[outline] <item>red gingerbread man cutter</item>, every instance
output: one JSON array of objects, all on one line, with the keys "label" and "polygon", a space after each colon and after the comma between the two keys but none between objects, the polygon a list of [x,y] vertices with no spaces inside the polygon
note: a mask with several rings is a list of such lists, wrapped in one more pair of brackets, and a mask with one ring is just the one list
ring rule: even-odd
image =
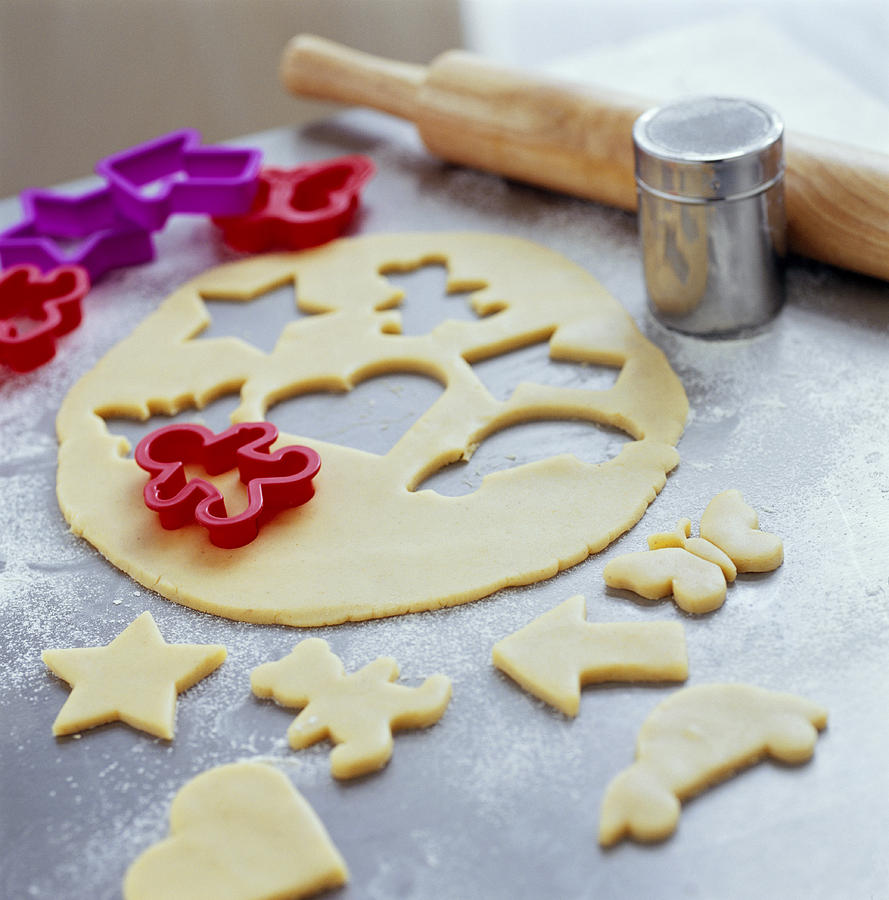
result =
[{"label": "red gingerbread man cutter", "polygon": [[[135,461],[152,476],[142,492],[148,509],[158,512],[163,528],[174,530],[193,521],[208,529],[210,540],[214,545],[225,548],[241,547],[256,538],[259,526],[280,509],[302,505],[314,496],[313,478],[320,469],[321,461],[316,451],[300,445],[285,446],[270,454],[268,449],[278,436],[277,428],[269,422],[239,423],[217,435],[205,427],[195,424],[175,424],[163,427],[144,437],[135,448]],[[201,478],[187,479],[185,464],[202,465],[211,476],[237,467],[248,494],[247,508],[236,516],[227,516],[223,495],[214,485]]]},{"label": "red gingerbread man cutter", "polygon": [[[88,271],[78,266],[69,265],[59,267],[44,275],[34,265],[18,265],[0,273],[0,364],[5,364],[15,371],[27,372],[50,360],[55,354],[56,339],[77,327],[81,320],[81,301],[90,289]],[[21,330],[16,320],[28,321],[29,327]]]}]

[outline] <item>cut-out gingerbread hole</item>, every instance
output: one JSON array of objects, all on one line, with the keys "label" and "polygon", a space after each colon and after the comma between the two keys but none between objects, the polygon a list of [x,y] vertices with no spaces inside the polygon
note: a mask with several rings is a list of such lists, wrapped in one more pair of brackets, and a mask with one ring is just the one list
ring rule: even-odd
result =
[{"label": "cut-out gingerbread hole", "polygon": [[394,289],[404,292],[401,299],[386,307],[397,310],[401,317],[401,335],[413,336],[427,334],[444,321],[451,320],[476,321],[482,318],[472,308],[468,301],[472,294],[486,286],[484,282],[479,281],[464,289],[447,290],[448,271],[444,262],[427,262],[412,268],[383,267],[380,272],[392,285]]}]

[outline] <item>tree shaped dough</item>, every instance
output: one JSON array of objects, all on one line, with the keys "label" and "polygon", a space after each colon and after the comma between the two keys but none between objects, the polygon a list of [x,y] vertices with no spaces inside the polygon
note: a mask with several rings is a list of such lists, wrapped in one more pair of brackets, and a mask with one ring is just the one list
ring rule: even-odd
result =
[{"label": "tree shaped dough", "polygon": [[726,580],[720,567],[682,548],[667,547],[665,548],[624,554],[608,562],[603,570],[603,577],[609,587],[630,590],[650,600],[657,600],[672,596],[677,605],[688,613],[701,614],[713,611],[723,604],[726,594]]},{"label": "tree shaped dough", "polygon": [[736,684],[709,684],[682,689],[657,706],[643,724],[637,742],[636,762],[615,777],[607,787],[601,809],[599,840],[602,845],[612,845],[626,836],[642,841],[665,840],[675,829],[680,815],[680,802],[769,755],[787,764],[799,764],[812,757],[818,731],[826,726],[827,711],[805,699],[752,686]]},{"label": "tree shaped dough", "polygon": [[607,681],[682,681],[687,677],[688,669],[684,630],[679,622],[634,623],[587,623],[584,596],[576,595],[495,644],[492,653],[493,663],[529,692],[570,716],[576,716],[579,710],[581,685]]},{"label": "tree shaped dough", "polygon": [[340,660],[322,639],[313,638],[301,641],[287,657],[258,667],[251,672],[251,687],[256,696],[275,699],[281,706],[304,708],[287,730],[292,749],[301,749],[329,737],[336,745],[331,753],[331,773],[335,778],[348,779],[380,769],[388,762],[393,750],[393,730],[427,727],[438,721],[450,700],[451,681],[443,675],[432,676],[417,688],[394,684],[399,674],[397,663],[390,657],[380,657],[355,673],[347,675]]},{"label": "tree shaped dough", "polygon": [[296,900],[343,884],[349,879],[346,866],[316,814],[283,774],[265,764],[236,763],[205,771],[187,783],[177,794],[170,809],[170,836],[142,853],[127,870],[124,883],[124,900]]},{"label": "tree shaped dough", "polygon": [[783,542],[775,535],[760,531],[757,513],[745,501],[738,490],[726,490],[712,499],[701,517],[700,530],[701,536],[719,546],[734,562],[739,572],[767,572],[776,569],[783,561]]},{"label": "tree shaped dough", "polygon": [[169,740],[173,739],[177,695],[213,672],[226,659],[226,649],[219,645],[166,644],[150,613],[144,612],[107,646],[97,647],[44,650],[41,658],[55,674],[69,683],[73,689],[53,724],[53,735],[66,735],[118,720],[147,733]]}]

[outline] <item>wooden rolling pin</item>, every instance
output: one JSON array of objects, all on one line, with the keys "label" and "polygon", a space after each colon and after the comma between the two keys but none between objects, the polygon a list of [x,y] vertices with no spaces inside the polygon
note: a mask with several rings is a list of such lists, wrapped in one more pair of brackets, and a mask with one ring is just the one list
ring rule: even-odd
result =
[{"label": "wooden rolling pin", "polygon": [[[373,107],[413,121],[429,151],[451,161],[628,210],[636,210],[632,129],[636,117],[654,104],[643,99],[566,84],[494,65],[463,51],[446,52],[427,67],[381,59],[311,35],[299,35],[289,42],[281,60],[280,77],[285,87],[295,94]],[[889,281],[889,156],[807,136],[788,133],[785,144],[788,239],[792,252]]]}]

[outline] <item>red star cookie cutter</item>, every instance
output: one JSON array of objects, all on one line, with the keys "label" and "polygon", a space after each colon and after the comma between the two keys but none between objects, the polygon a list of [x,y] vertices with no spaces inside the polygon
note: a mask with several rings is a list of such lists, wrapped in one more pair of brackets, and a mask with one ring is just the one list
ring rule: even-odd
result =
[{"label": "red star cookie cutter", "polygon": [[323,244],[341,235],[352,219],[359,205],[361,189],[375,172],[374,164],[367,156],[350,155],[288,169],[266,167],[260,170],[259,185],[251,208],[246,214],[212,219],[222,230],[224,240],[236,250],[254,253],[275,249],[302,249]]},{"label": "red star cookie cutter", "polygon": [[[280,509],[303,505],[315,494],[312,480],[321,467],[320,455],[312,449],[298,445],[285,446],[270,454],[268,449],[278,436],[277,428],[269,422],[239,423],[217,435],[205,427],[195,424],[173,424],[158,429],[143,438],[135,448],[135,462],[152,476],[142,492],[148,509],[158,512],[164,529],[176,529],[194,521],[208,529],[210,540],[216,546],[229,549],[244,546],[256,538],[259,526]],[[185,464],[202,465],[211,476],[237,467],[242,482],[247,485],[248,507],[238,515],[227,517],[223,495],[214,485],[201,478],[187,479]]]},{"label": "red star cookie cutter", "polygon": [[[53,358],[57,338],[73,330],[81,323],[81,301],[90,289],[89,275],[83,267],[73,265],[57,267],[45,275],[34,265],[22,264],[0,272],[0,361],[19,373],[31,371]],[[34,326],[20,329],[25,320]]]}]

